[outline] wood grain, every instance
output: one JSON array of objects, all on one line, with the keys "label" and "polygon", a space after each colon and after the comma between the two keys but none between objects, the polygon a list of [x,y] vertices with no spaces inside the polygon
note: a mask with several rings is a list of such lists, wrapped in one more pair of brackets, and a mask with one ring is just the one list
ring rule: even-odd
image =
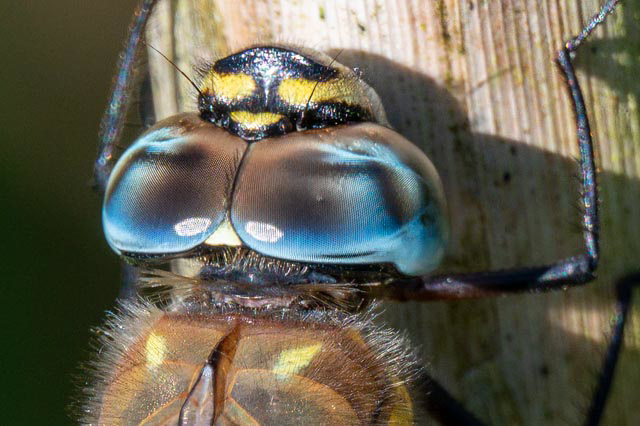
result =
[{"label": "wood grain", "polygon": [[[231,2],[206,0],[176,0],[162,2],[148,35],[151,43],[193,76],[193,66],[256,43],[282,42],[307,46],[338,56],[338,61],[356,69],[379,93],[393,126],[427,153],[441,173],[449,203],[452,232],[449,254],[441,270],[455,272],[540,264],[581,251],[577,181],[575,127],[566,92],[552,59],[565,38],[579,31],[586,19],[598,9],[599,1],[568,2],[563,0],[445,0],[311,1],[243,0]],[[584,90],[596,145],[602,212],[602,259],[597,282],[571,291],[490,299],[420,304],[388,304],[384,318],[394,327],[405,330],[422,352],[431,372],[482,419],[492,424],[580,424],[605,346],[613,304],[612,280],[640,266],[640,83],[640,1],[627,1],[578,54],[577,69]],[[636,424],[640,421],[640,310],[635,308],[605,425]],[[164,60],[151,54],[156,110],[163,116],[195,108],[193,89]]]}]

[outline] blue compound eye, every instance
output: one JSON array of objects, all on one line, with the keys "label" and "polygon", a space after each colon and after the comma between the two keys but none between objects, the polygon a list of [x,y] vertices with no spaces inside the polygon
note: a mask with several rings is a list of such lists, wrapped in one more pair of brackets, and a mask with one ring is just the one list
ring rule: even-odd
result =
[{"label": "blue compound eye", "polygon": [[186,252],[203,244],[214,244],[209,239],[228,217],[240,243],[262,255],[296,262],[347,265],[390,263],[406,275],[426,274],[437,266],[443,254],[448,232],[442,188],[434,167],[421,151],[394,131],[373,123],[352,124],[290,134],[262,140],[248,146],[245,141],[191,114],[184,114],[159,123],[136,141],[116,164],[107,188],[103,211],[104,229],[110,245],[119,253],[163,256]]},{"label": "blue compound eye", "polygon": [[226,216],[234,179],[239,164],[247,145],[243,140],[201,120],[196,114],[183,114],[158,123],[131,146],[115,166],[107,188],[103,209],[103,223],[108,243],[119,253],[159,254],[163,255],[187,251],[201,244],[215,231]]},{"label": "blue compound eye", "polygon": [[265,255],[294,261],[333,264],[356,264],[393,263],[400,272],[410,275],[424,274],[434,269],[443,255],[448,231],[443,193],[437,173],[427,157],[416,147],[394,131],[372,123],[364,123],[291,134],[261,141],[251,145],[238,175],[231,210],[231,221],[241,240],[249,247]]}]

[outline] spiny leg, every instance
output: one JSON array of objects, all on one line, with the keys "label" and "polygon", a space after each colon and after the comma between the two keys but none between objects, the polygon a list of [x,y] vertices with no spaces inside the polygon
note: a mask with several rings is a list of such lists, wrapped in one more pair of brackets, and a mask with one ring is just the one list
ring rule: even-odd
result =
[{"label": "spiny leg", "polygon": [[[610,393],[616,367],[619,357],[632,300],[632,292],[635,287],[640,287],[640,272],[624,276],[616,283],[616,296],[615,321],[612,328],[611,339],[598,376],[598,380],[584,424],[588,426],[595,426],[599,424],[603,415],[606,402]],[[445,390],[442,386],[429,376],[425,374],[423,378],[421,391],[424,395],[424,407],[433,418],[445,425],[479,425],[484,424],[463,407],[462,403],[458,401]]]},{"label": "spiny leg", "polygon": [[619,280],[616,285],[616,297],[615,320],[613,325],[611,338],[599,375],[598,382],[589,409],[585,425],[592,426],[599,424],[602,417],[607,399],[610,393],[611,387],[614,377],[615,369],[618,361],[623,340],[625,327],[628,319],[628,315],[632,300],[632,293],[634,288],[640,286],[640,272],[628,275]]},{"label": "spiny leg", "polygon": [[556,61],[566,81],[575,115],[580,156],[582,218],[583,234],[585,249],[582,254],[563,259],[548,265],[533,267],[526,267],[473,273],[396,279],[382,290],[385,296],[398,300],[454,299],[489,296],[507,293],[529,291],[535,292],[561,288],[566,286],[583,284],[592,280],[599,260],[599,222],[596,172],[590,128],[582,93],[572,62],[572,56],[591,32],[613,11],[620,0],[608,0],[578,35],[569,40],[557,54]]},{"label": "spiny leg", "polygon": [[158,0],[143,0],[138,6],[129,30],[129,35],[118,63],[116,75],[107,109],[103,116],[100,127],[100,137],[98,155],[94,167],[94,177],[96,186],[102,191],[104,191],[112,168],[115,162],[113,151],[122,133],[125,118],[130,102],[129,98],[132,87],[134,67],[136,61],[147,22]]}]

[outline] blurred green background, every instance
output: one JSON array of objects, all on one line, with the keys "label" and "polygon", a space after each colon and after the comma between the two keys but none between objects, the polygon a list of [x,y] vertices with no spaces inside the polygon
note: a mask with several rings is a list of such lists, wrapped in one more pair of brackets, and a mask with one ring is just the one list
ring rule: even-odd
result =
[{"label": "blurred green background", "polygon": [[2,63],[0,67],[0,147],[0,213],[3,226],[1,250],[3,338],[2,353],[3,424],[71,424],[67,411],[73,390],[70,377],[81,360],[87,358],[90,327],[100,324],[106,310],[113,306],[119,283],[119,268],[116,256],[111,253],[102,235],[100,216],[100,198],[89,186],[100,117],[106,104],[115,65],[136,0],[85,1],[57,0],[1,1],[0,16]]}]

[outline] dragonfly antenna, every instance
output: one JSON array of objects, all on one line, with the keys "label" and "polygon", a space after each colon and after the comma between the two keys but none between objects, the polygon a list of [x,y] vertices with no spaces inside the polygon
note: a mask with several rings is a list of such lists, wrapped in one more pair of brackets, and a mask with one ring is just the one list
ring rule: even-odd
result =
[{"label": "dragonfly antenna", "polygon": [[[323,81],[322,78],[317,81],[312,90],[309,97],[302,115],[303,119],[307,112],[310,104],[310,102],[316,89],[319,84],[319,83]],[[335,63],[337,59],[343,51],[345,49],[341,49],[332,59],[328,65],[328,67],[330,67]]]},{"label": "dragonfly antenna", "polygon": [[157,53],[169,63],[192,85],[199,94],[200,96],[204,96],[200,90],[193,80],[183,71],[170,59],[164,54],[153,46],[145,41],[143,41],[147,46]]}]

